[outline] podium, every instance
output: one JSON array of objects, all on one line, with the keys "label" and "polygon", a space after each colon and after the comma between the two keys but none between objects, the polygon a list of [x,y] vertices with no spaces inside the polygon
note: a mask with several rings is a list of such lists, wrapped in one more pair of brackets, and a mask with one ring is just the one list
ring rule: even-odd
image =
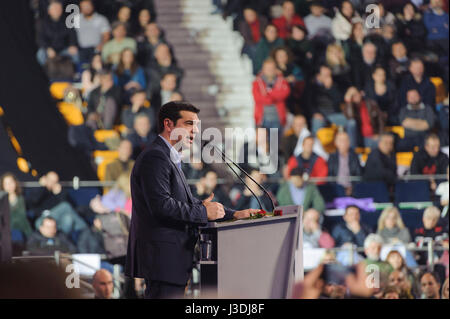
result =
[{"label": "podium", "polygon": [[281,216],[268,216],[256,219],[229,221],[220,223],[212,222],[201,228],[200,257],[197,266],[200,272],[199,278],[200,298],[237,298],[260,299],[279,299],[290,298],[293,285],[295,280],[303,277],[302,249],[302,206],[284,206],[274,209],[282,212]]}]

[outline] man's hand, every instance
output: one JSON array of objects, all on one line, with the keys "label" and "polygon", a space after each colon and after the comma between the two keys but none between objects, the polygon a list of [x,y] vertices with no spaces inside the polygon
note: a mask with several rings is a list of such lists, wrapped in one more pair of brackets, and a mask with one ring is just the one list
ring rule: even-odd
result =
[{"label": "man's hand", "polygon": [[211,194],[208,198],[203,201],[203,205],[206,207],[208,220],[215,220],[223,218],[225,216],[225,212],[222,204],[215,202],[211,202],[214,197],[214,193],[211,193]]},{"label": "man's hand", "polygon": [[243,219],[251,217],[252,214],[255,214],[259,212],[261,210],[257,209],[248,209],[244,210],[236,211],[233,215],[235,219]]}]

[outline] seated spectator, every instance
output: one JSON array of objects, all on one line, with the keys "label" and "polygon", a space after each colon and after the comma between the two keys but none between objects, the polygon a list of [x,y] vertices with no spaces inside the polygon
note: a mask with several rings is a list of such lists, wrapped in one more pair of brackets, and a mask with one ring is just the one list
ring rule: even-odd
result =
[{"label": "seated spectator", "polygon": [[69,56],[75,64],[78,63],[78,52],[76,34],[74,28],[66,28],[66,20],[63,14],[63,8],[62,3],[58,1],[54,1],[49,4],[48,9],[48,17],[43,20],[40,27],[39,37],[40,47],[39,51],[37,53],[37,57],[38,61],[41,65],[45,64],[48,58],[52,59],[59,55],[60,56]]},{"label": "seated spectator", "polygon": [[397,148],[398,151],[412,151],[417,146],[422,147],[426,136],[434,126],[437,119],[431,106],[427,105],[422,102],[418,91],[414,89],[410,89],[407,93],[407,105],[401,108],[399,116],[399,120],[405,131],[405,137],[398,141]]},{"label": "seated spectator", "polygon": [[[440,142],[439,138],[436,134],[432,133],[425,137],[424,147],[415,153],[411,163],[410,170],[410,174],[415,175],[426,175],[445,174],[447,169],[449,160],[447,155],[440,150]],[[432,178],[430,178],[430,186],[431,190],[435,191],[437,186],[435,180]]]},{"label": "seated spectator", "polygon": [[[117,179],[114,186],[107,193],[100,197],[98,194],[96,198],[100,200],[100,203],[95,203],[99,209],[94,209],[94,212],[98,213],[121,212],[127,214],[129,217],[131,214],[131,200],[130,177],[130,171],[124,171]],[[91,201],[95,201],[95,197],[94,199]]]},{"label": "seated spectator", "polygon": [[[307,174],[308,178],[321,177],[326,177],[328,174],[328,169],[327,162],[321,157],[314,153],[313,147],[315,140],[313,136],[307,136],[303,141],[303,149],[302,153],[297,156],[293,156],[289,159],[285,169],[283,173],[284,178],[287,179],[290,175],[293,169],[297,167],[303,170]],[[323,181],[317,183],[318,185],[326,183]]]},{"label": "seated spectator", "polygon": [[419,279],[421,287],[421,299],[440,299],[440,286],[441,288],[440,280],[437,274],[433,272],[425,271],[427,272],[422,273]]},{"label": "seated spectator", "polygon": [[[258,202],[252,193],[253,192],[261,203],[262,209],[268,212],[272,212],[272,205],[270,199],[264,193],[259,186],[255,183],[247,176],[244,178],[245,182],[252,191],[245,187],[241,185],[239,185],[233,190],[229,193],[233,194],[231,200],[235,210],[240,210],[246,208],[260,209],[260,207]],[[248,174],[257,182],[261,184],[266,179],[265,175],[260,173],[259,170],[254,168]]]},{"label": "seated spectator", "polygon": [[378,148],[372,150],[367,159],[363,176],[363,180],[368,181],[381,181],[390,186],[394,185],[397,179],[397,171],[396,156],[394,150],[394,138],[392,134],[388,133],[381,133],[379,139],[378,144]]},{"label": "seated spectator", "polygon": [[441,299],[449,299],[449,277],[447,277],[444,282],[442,290],[442,295]]},{"label": "seated spectator", "polygon": [[448,239],[448,234],[445,233],[443,227],[438,224],[440,217],[440,213],[439,208],[432,206],[426,208],[423,214],[422,220],[423,224],[422,226],[414,230],[414,242],[420,247],[421,247],[430,241],[434,241],[437,244],[441,243],[443,240]]},{"label": "seated spectator", "polygon": [[107,70],[98,71],[100,84],[96,89],[94,89],[91,93],[88,100],[86,120],[86,124],[94,130],[99,129],[112,129],[116,119],[117,114],[119,111],[121,96],[120,87],[114,85],[113,76],[112,72]]},{"label": "seated spectator", "polygon": [[377,47],[373,42],[367,41],[362,45],[361,53],[351,57],[352,73],[352,82],[359,90],[363,90],[369,80],[373,70],[375,66],[379,64],[383,65],[383,61],[381,59],[381,54],[379,56]]},{"label": "seated spectator", "polygon": [[148,24],[145,28],[145,36],[142,40],[137,43],[138,47],[138,52],[137,59],[140,65],[146,68],[150,67],[156,60],[154,54],[157,47],[161,44],[166,44],[165,40],[161,33],[159,26],[153,22]]},{"label": "seated spectator", "polygon": [[388,253],[386,258],[386,262],[390,264],[393,270],[389,276],[388,281],[388,286],[398,286],[407,297],[408,295],[408,299],[413,299],[419,295],[418,290],[416,283],[416,278],[412,270],[407,267],[405,260],[401,254],[397,250],[393,250]]},{"label": "seated spectator", "polygon": [[303,248],[324,248],[328,249],[334,247],[334,240],[327,232],[322,230],[319,220],[320,220],[320,212],[313,208],[305,210],[303,214]]},{"label": "seated spectator", "polygon": [[19,231],[25,238],[29,237],[32,233],[32,229],[29,222],[27,218],[26,211],[25,200],[22,194],[22,190],[16,177],[11,173],[4,173],[0,178],[0,193],[4,192],[8,195],[9,209],[10,229],[12,233]]},{"label": "seated spectator", "polygon": [[424,71],[425,73],[424,65],[421,59],[417,58],[412,58],[409,63],[409,73],[402,80],[399,92],[399,107],[403,107],[407,105],[407,92],[413,89],[418,91],[422,101],[426,105],[430,105],[434,110],[435,102],[435,87],[428,77],[425,76]]},{"label": "seated spectator", "polygon": [[364,90],[365,96],[365,100],[369,100],[373,101],[378,105],[379,109],[382,113],[382,118],[389,123],[396,124],[396,117],[398,113],[396,93],[396,89],[395,84],[391,81],[387,79],[386,74],[386,70],[381,66],[377,66],[373,69],[371,78],[367,82]]},{"label": "seated spectator", "polygon": [[383,244],[383,239],[380,235],[376,234],[369,234],[364,241],[364,252],[366,256],[365,261],[366,265],[376,265],[380,272],[380,279],[381,285],[387,285],[389,275],[393,270],[390,264],[380,259],[380,255]]},{"label": "seated spectator", "polygon": [[383,289],[381,300],[382,299],[409,299],[407,298],[403,298],[401,297],[402,295],[400,288],[399,288],[395,286],[389,286]]},{"label": "seated spectator", "polygon": [[218,176],[216,172],[212,170],[207,170],[195,185],[192,189],[193,189],[193,195],[197,198],[204,200],[208,198],[212,194],[214,194],[213,200],[219,202],[225,206],[230,208],[231,202],[227,194],[223,189],[221,185],[218,184]]},{"label": "seated spectator", "polygon": [[145,41],[146,35],[147,26],[154,21],[154,17],[151,12],[148,8],[143,8],[139,11],[137,20],[131,27],[131,33],[138,43]]},{"label": "seated spectator", "polygon": [[[355,87],[350,87],[347,91],[344,98],[345,104],[344,113],[348,121],[347,130],[349,134],[352,148],[358,146],[358,137],[361,136],[363,138],[365,147],[376,148],[379,135],[384,132],[387,116],[380,109],[377,103],[373,100],[363,99],[363,98],[359,90]],[[359,124],[360,134],[357,131],[357,123]]]},{"label": "seated spectator", "polygon": [[265,29],[268,23],[267,18],[263,16],[259,16],[257,12],[251,7],[246,7],[243,11],[243,19],[239,21],[238,29],[244,39],[244,45],[242,49],[242,53],[247,54],[251,60],[253,60],[256,52],[256,48],[258,43],[262,37]]},{"label": "seated spectator", "polygon": [[184,173],[187,180],[194,179],[192,180],[200,179],[204,174],[207,170],[204,163],[201,161],[195,161],[192,159],[187,163],[181,162],[182,168],[183,173]]},{"label": "seated spectator", "polygon": [[88,100],[91,92],[100,85],[99,74],[104,67],[101,57],[100,53],[93,56],[89,66],[82,73],[81,77],[83,96],[85,100]]},{"label": "seated spectator", "polygon": [[41,220],[38,227],[38,231],[36,231],[29,236],[27,243],[27,250],[33,255],[50,255],[57,251],[65,253],[76,253],[76,247],[64,234],[57,231],[57,224],[55,220],[48,216]]},{"label": "seated spectator", "polygon": [[282,129],[286,123],[286,108],[285,101],[290,93],[290,88],[288,83],[281,74],[279,76],[278,74],[275,61],[270,58],[264,62],[261,74],[257,76],[253,83],[253,96],[255,103],[254,117],[255,119],[255,125],[268,129],[277,127],[280,137],[282,133]]},{"label": "seated spectator", "polygon": [[260,40],[257,44],[253,61],[253,74],[255,75],[260,72],[264,62],[269,57],[271,52],[276,48],[284,45],[284,41],[278,36],[278,32],[276,28],[273,24],[268,24],[264,31],[264,36],[262,36]]},{"label": "seated spectator", "polygon": [[[384,3],[380,1],[376,3],[377,9],[373,9],[378,11],[378,16],[379,14],[378,21],[378,26],[375,28],[368,28],[368,33],[381,33],[383,28],[386,26],[395,26],[395,23],[396,19],[394,14],[386,9],[384,4],[382,4]],[[369,13],[364,16],[363,15],[363,20],[370,19],[370,16],[369,18],[370,13]]]},{"label": "seated spectator", "polygon": [[[293,124],[294,132],[299,132],[294,151],[290,155],[290,156],[285,158],[286,162],[292,155],[296,156],[300,155],[303,151],[303,142],[306,137],[312,135],[308,127],[307,121],[304,115],[297,115],[294,117]],[[326,160],[328,159],[329,155],[324,149],[322,144],[316,136],[314,139],[313,151],[322,158]]]},{"label": "seated spectator", "polygon": [[391,53],[392,57],[390,58],[389,63],[390,76],[394,83],[395,87],[399,87],[403,78],[408,74],[409,60],[407,53],[408,52],[403,42],[397,41],[392,44],[391,49]]},{"label": "seated spectator", "polygon": [[[130,141],[126,139],[120,141],[118,149],[117,148],[118,154],[118,158],[113,161],[106,166],[105,171],[105,181],[117,181],[119,177],[124,173],[127,174],[131,174],[131,171],[134,165],[134,160],[130,159],[133,151],[133,147]],[[110,187],[104,187],[104,193],[106,194],[110,189]]]},{"label": "seated spectator", "polygon": [[331,235],[335,239],[336,247],[340,247],[347,243],[353,244],[359,247],[363,247],[365,239],[372,231],[365,225],[360,223],[360,209],[356,206],[351,205],[346,208],[343,218],[345,224],[338,224],[333,230]]},{"label": "seated spectator", "polygon": [[126,27],[127,33],[130,34],[131,28],[130,22],[131,14],[131,9],[130,7],[126,5],[121,5],[117,11],[116,17],[111,21],[115,22],[119,22],[123,23]]},{"label": "seated spectator", "polygon": [[325,210],[325,203],[323,198],[316,186],[303,178],[304,171],[300,168],[294,168],[291,173],[288,180],[281,184],[276,195],[278,204],[281,206],[294,205],[302,205],[304,210],[305,211],[312,208],[322,214]]},{"label": "seated spectator", "polygon": [[343,100],[343,95],[336,84],[334,83],[331,70],[328,66],[322,65],[319,70],[310,86],[305,88],[305,107],[312,118],[311,123],[312,133],[315,135],[319,129],[327,125],[327,123],[333,123],[340,126],[346,127],[347,123],[347,120],[340,110],[340,104]]},{"label": "seated spectator", "polygon": [[411,237],[409,231],[405,226],[401,217],[400,213],[396,207],[388,207],[383,210],[378,220],[377,234],[381,236],[385,244],[395,244],[400,243],[407,244],[411,241]]},{"label": "seated spectator", "polygon": [[108,20],[102,15],[96,12],[92,0],[81,0],[79,3],[81,14],[77,18],[79,17],[80,24],[79,28],[76,28],[79,51],[79,56],[81,64],[89,64],[92,60],[94,54],[102,51],[104,45],[110,38],[110,33],[111,29]]},{"label": "seated spectator", "polygon": [[362,176],[362,169],[357,154],[350,147],[350,139],[347,133],[343,131],[339,131],[335,137],[336,152],[331,154],[328,160],[328,176],[333,176],[337,177],[336,183],[344,187],[346,191],[346,195],[349,196],[352,194],[352,182],[350,181],[350,177]]},{"label": "seated spectator", "polygon": [[355,12],[352,2],[348,0],[343,0],[340,5],[339,11],[337,11],[334,18],[333,17],[331,28],[333,37],[338,41],[343,41],[347,40],[350,36],[352,31],[352,25],[353,19],[360,16]]},{"label": "seated spectator", "polygon": [[[446,68],[448,73],[449,38],[449,17],[448,13],[443,10],[443,0],[430,0],[430,6],[428,10],[424,12],[424,23],[428,31],[427,36],[428,46],[432,51],[436,53],[441,57],[446,57],[447,61],[447,65]],[[448,80],[448,74],[447,77]]]},{"label": "seated spectator", "polygon": [[122,122],[128,129],[132,129],[133,127],[135,117],[139,114],[145,114],[150,119],[150,123],[155,132],[156,124],[157,110],[153,104],[148,105],[148,102],[146,98],[146,90],[139,89],[132,92],[130,100],[131,102],[131,107],[124,108],[121,116]]},{"label": "seated spectator", "polygon": [[292,26],[297,24],[304,26],[304,21],[300,16],[295,13],[295,9],[293,1],[284,1],[282,7],[282,15],[278,18],[273,19],[272,24],[277,28],[278,32],[280,38],[285,39],[289,37],[291,33]]},{"label": "seated spectator", "polygon": [[359,19],[355,19],[352,23],[352,28],[350,37],[346,40],[341,42],[341,46],[343,47],[347,61],[352,65],[356,56],[360,58],[362,50],[363,45],[366,39],[366,33],[364,28],[363,21]]},{"label": "seated spectator", "polygon": [[169,47],[167,44],[161,43],[156,48],[154,52],[155,61],[148,67],[147,72],[147,76],[149,79],[148,96],[150,96],[155,92],[160,91],[160,82],[163,75],[169,73],[176,74],[177,78],[177,89],[179,88],[183,75],[183,70],[177,66]]},{"label": "seated spectator", "polygon": [[352,79],[351,76],[351,67],[347,62],[345,58],[345,54],[343,48],[338,43],[332,43],[327,46],[326,51],[326,65],[330,68],[332,72],[333,80],[338,86],[341,91],[345,91],[351,84]]},{"label": "seated spectator", "polygon": [[300,25],[293,25],[291,36],[285,40],[286,46],[290,49],[293,54],[293,62],[297,65],[303,70],[305,75],[310,75],[312,68],[312,64],[314,56],[314,47],[312,41],[307,38],[308,32],[306,28]]},{"label": "seated spectator", "polygon": [[102,58],[105,63],[110,63],[114,65],[118,64],[120,60],[120,55],[123,50],[127,48],[131,50],[135,54],[137,50],[136,42],[133,38],[127,37],[127,28],[125,23],[118,21],[112,24],[112,32],[113,38],[106,43],[102,49]]},{"label": "seated spectator", "polygon": [[415,7],[412,3],[408,2],[403,6],[402,13],[397,13],[397,21],[396,25],[398,38],[402,40],[405,44],[409,52],[424,52],[424,45],[427,33],[427,31],[423,21],[422,15]]},{"label": "seated spectator", "polygon": [[440,183],[437,188],[435,194],[437,195],[439,203],[439,206],[443,208],[441,216],[445,218],[448,212],[449,200],[449,166],[447,166],[447,181],[443,182]]},{"label": "seated spectator", "polygon": [[134,118],[133,131],[125,137],[132,143],[133,147],[133,152],[132,159],[136,160],[139,154],[143,151],[145,147],[149,146],[154,140],[157,136],[152,130],[150,120],[147,115],[143,114],[139,114]]},{"label": "seated spectator", "polygon": [[114,285],[112,276],[110,272],[104,269],[100,269],[94,274],[93,279],[92,286],[94,289],[95,294],[94,298],[97,299],[112,299],[113,295]]},{"label": "seated spectator", "polygon": [[326,38],[330,37],[331,33],[332,20],[325,14],[325,8],[323,2],[319,0],[315,0],[310,2],[310,14],[305,17],[304,21],[306,27],[308,31],[308,36],[310,39],[317,38]]},{"label": "seated spectator", "polygon": [[119,62],[115,70],[114,77],[114,84],[122,88],[126,92],[127,96],[131,90],[142,90],[146,88],[147,82],[145,76],[144,70],[138,65],[133,52],[131,49],[124,49],[120,54]]},{"label": "seated spectator", "polygon": [[169,72],[161,75],[160,85],[158,90],[152,92],[148,91],[146,95],[150,96],[151,106],[154,110],[156,116],[157,115],[161,106],[171,101],[173,93],[176,93],[177,85],[177,74]]},{"label": "seated spectator", "polygon": [[102,225],[100,219],[95,218],[91,227],[87,228],[82,232],[80,234],[78,238],[77,245],[78,252],[84,254],[107,254],[104,245],[103,232]]}]

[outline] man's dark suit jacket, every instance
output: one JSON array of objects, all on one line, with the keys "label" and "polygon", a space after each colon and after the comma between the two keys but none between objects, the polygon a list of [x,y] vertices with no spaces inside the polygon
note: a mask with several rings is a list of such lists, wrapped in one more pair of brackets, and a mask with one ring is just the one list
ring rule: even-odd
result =
[{"label": "man's dark suit jacket", "polygon": [[[181,285],[187,284],[193,264],[194,249],[198,236],[198,225],[204,225],[208,222],[206,208],[199,199],[193,197],[183,173],[171,159],[169,147],[159,135],[155,140],[137,159],[131,175],[132,212],[125,272],[128,277],[144,278],[154,281],[161,281]],[[223,220],[232,219],[234,211],[225,207],[225,216]]]}]

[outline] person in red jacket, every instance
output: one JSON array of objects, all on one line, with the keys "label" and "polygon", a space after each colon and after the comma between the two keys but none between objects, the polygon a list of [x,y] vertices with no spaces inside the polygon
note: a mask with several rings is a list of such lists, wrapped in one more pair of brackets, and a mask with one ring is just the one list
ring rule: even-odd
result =
[{"label": "person in red jacket", "polygon": [[282,129],[286,123],[286,108],[285,101],[290,93],[290,88],[288,83],[277,69],[275,61],[271,58],[268,58],[264,63],[260,74],[258,75],[253,83],[253,95],[255,103],[255,109],[254,113],[255,121],[255,125],[264,128],[278,128],[280,136]]},{"label": "person in red jacket", "polygon": [[[324,159],[313,152],[313,146],[315,141],[314,136],[310,135],[303,140],[303,151],[298,157],[291,156],[283,172],[284,177],[285,179],[289,178],[291,172],[294,168],[299,167],[303,169],[307,173],[309,177],[328,177],[328,167],[327,163]],[[315,183],[319,185],[325,184],[325,181]]]},{"label": "person in red jacket", "polygon": [[303,20],[300,16],[295,13],[295,9],[294,5],[292,1],[284,1],[282,8],[282,14],[280,18],[273,19],[272,23],[276,26],[280,38],[285,39],[289,37],[291,33],[292,27],[295,25],[300,25],[304,27],[305,25]]}]

